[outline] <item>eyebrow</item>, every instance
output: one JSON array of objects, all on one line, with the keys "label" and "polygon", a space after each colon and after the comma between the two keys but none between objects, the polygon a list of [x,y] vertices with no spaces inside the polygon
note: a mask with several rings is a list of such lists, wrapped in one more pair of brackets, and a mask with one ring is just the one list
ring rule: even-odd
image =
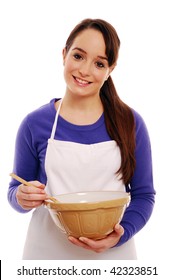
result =
[{"label": "eyebrow", "polygon": [[[78,47],[76,47],[71,50],[78,50],[83,53],[87,54],[86,51]],[[108,58],[103,56],[102,56],[98,55],[100,56],[96,56],[101,59],[109,61],[108,60]]]}]

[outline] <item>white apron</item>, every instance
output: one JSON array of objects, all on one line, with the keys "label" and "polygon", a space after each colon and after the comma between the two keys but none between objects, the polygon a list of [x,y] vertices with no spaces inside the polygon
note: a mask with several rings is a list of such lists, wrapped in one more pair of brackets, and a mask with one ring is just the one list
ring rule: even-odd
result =
[{"label": "white apron", "polygon": [[[122,181],[117,178],[115,171],[119,168],[121,160],[120,151],[115,141],[108,141],[89,145],[56,140],[54,138],[56,129],[58,122],[58,117],[61,105],[60,105],[57,111],[52,130],[51,138],[48,141],[48,145],[46,153],[45,166],[47,181],[46,190],[51,195],[56,195],[66,193],[79,191],[82,192],[84,191],[111,190],[125,191],[125,187]],[[65,234],[57,227],[55,225],[47,209],[43,205],[33,212],[28,231],[23,254],[23,259],[58,260],[58,259],[63,260],[98,260],[103,259],[124,260],[136,259],[136,252],[133,238],[121,246],[112,248],[102,253],[97,253],[78,247],[70,242]]]}]

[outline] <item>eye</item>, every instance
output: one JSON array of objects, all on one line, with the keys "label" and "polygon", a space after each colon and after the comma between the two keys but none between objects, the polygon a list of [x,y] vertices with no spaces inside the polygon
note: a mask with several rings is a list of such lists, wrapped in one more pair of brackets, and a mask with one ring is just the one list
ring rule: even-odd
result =
[{"label": "eye", "polygon": [[72,56],[77,60],[83,59],[81,58],[83,57],[79,54],[77,53]]},{"label": "eye", "polygon": [[104,63],[98,61],[97,63],[96,61],[96,66],[99,68],[104,68],[105,67]]}]

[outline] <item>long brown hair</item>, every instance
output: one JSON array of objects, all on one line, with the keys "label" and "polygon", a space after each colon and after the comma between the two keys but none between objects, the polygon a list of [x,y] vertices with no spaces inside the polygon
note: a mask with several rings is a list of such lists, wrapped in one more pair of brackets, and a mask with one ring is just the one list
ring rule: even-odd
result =
[{"label": "long brown hair", "polygon": [[[103,85],[100,91],[100,97],[103,104],[104,110],[105,121],[107,130],[111,138],[116,141],[120,149],[121,153],[121,164],[120,169],[116,172],[122,174],[122,178],[125,184],[129,184],[131,178],[134,172],[135,166],[135,125],[134,116],[132,111],[130,107],[122,101],[118,95],[111,77],[110,75]],[[113,26],[109,23],[101,19],[84,19],[72,30],[66,42],[66,51],[68,52],[76,36],[84,30],[91,28],[100,31],[102,34],[105,42],[106,48],[106,54],[108,61],[109,66],[116,64],[117,59],[120,46],[120,41],[116,31]]]}]

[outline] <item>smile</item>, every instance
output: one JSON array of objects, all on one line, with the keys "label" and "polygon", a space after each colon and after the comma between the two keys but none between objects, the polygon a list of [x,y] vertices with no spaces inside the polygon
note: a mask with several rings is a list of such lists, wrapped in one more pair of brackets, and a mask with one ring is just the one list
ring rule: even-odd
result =
[{"label": "smile", "polygon": [[83,85],[87,85],[91,84],[91,82],[84,80],[81,79],[74,76],[73,77],[74,79],[78,84]]}]

